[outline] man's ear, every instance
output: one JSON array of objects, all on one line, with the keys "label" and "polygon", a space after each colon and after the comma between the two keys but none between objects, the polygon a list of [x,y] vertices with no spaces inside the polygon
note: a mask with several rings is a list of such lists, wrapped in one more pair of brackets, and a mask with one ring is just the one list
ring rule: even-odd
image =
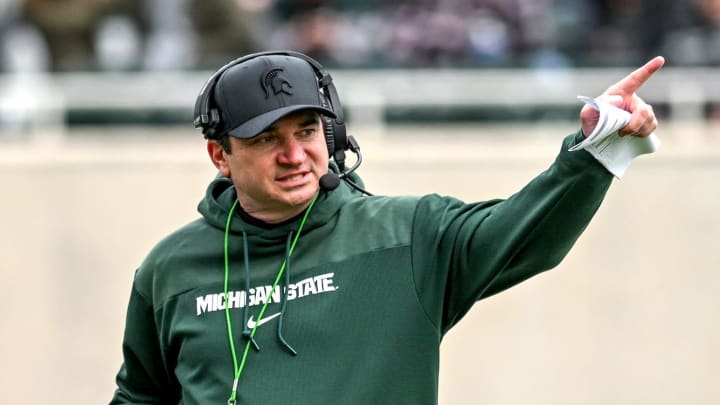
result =
[{"label": "man's ear", "polygon": [[221,145],[217,141],[213,140],[209,140],[207,144],[207,150],[210,158],[215,166],[222,175],[226,177],[230,177],[230,168],[227,159],[227,153]]}]

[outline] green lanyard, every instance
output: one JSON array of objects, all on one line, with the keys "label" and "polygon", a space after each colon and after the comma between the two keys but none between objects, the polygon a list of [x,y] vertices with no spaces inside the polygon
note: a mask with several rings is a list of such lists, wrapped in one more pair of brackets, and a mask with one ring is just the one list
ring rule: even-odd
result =
[{"label": "green lanyard", "polygon": [[[228,400],[228,405],[236,405],[237,391],[241,375],[244,369],[252,340],[269,303],[271,299],[267,299],[261,309],[246,345],[239,366],[234,342],[228,302],[229,270],[229,242],[230,226],[233,216],[238,204],[238,200],[236,200],[230,210],[226,224],[224,243],[224,264],[225,270],[224,286],[225,310],[228,338],[231,353],[233,361],[234,375],[234,379],[231,394]],[[287,256],[291,256],[304,225],[317,198],[317,194],[311,202],[306,211],[301,221]],[[285,270],[287,258],[283,260],[271,290],[269,296],[273,295]]]}]

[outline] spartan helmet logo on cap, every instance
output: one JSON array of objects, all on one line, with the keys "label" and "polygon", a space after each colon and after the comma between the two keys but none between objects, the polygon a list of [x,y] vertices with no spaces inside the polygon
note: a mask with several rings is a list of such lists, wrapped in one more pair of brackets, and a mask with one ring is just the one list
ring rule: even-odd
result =
[{"label": "spartan helmet logo on cap", "polygon": [[291,90],[293,86],[289,82],[283,73],[283,68],[273,68],[261,78],[261,82],[267,99],[270,95],[271,90],[273,95],[277,95],[280,93],[284,93],[288,95],[292,95]]}]

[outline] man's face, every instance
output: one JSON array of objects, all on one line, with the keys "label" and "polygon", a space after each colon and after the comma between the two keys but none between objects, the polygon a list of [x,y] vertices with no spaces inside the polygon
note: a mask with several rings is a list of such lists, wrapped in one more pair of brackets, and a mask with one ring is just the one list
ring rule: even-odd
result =
[{"label": "man's face", "polygon": [[301,111],[281,118],[263,132],[250,139],[238,139],[230,136],[231,153],[225,152],[216,141],[208,142],[208,150],[213,161],[222,174],[231,178],[237,191],[239,201],[243,209],[254,217],[269,223],[281,222],[301,213],[309,204],[319,190],[319,178],[328,171],[328,154],[322,126],[319,114],[312,111]]}]

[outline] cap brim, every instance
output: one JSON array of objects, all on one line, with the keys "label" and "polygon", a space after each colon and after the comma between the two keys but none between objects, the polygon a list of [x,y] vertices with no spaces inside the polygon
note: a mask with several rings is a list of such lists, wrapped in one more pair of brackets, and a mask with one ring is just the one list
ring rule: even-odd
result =
[{"label": "cap brim", "polygon": [[255,137],[278,120],[287,115],[302,110],[309,110],[316,111],[321,114],[332,118],[336,118],[336,114],[331,110],[314,105],[295,105],[277,109],[254,117],[228,132],[231,136],[242,139],[247,139]]}]

